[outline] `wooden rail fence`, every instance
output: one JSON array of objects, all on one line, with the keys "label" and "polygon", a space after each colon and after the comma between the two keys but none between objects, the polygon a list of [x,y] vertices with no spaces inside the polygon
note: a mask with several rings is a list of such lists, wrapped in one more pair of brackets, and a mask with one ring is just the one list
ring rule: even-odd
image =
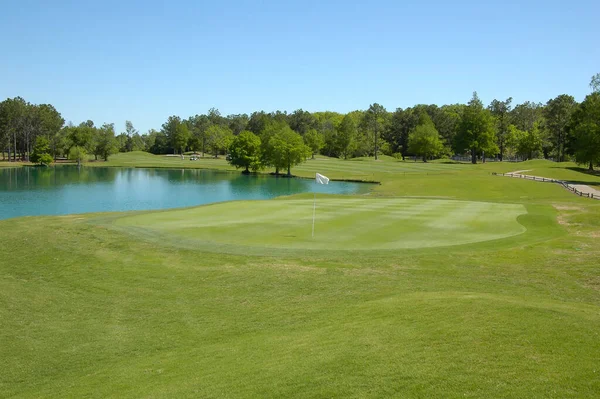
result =
[{"label": "wooden rail fence", "polygon": [[520,178],[530,180],[544,182],[550,182],[559,184],[580,197],[585,197],[600,200],[600,195],[592,193],[585,193],[579,190],[568,183],[564,181],[555,179],[540,177],[531,176],[511,173],[500,173],[492,172],[492,175],[499,176],[504,176],[516,178]]}]

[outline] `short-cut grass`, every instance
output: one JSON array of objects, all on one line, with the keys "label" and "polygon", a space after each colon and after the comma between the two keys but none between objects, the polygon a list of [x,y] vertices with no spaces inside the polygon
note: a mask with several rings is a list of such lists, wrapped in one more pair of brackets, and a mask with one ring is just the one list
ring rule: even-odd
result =
[{"label": "short-cut grass", "polygon": [[[598,397],[600,393],[600,245],[600,202],[575,196],[558,185],[494,176],[490,173],[557,166],[543,161],[478,165],[400,162],[392,159],[346,161],[321,158],[294,169],[294,173],[310,178],[315,170],[330,177],[381,181],[368,195],[346,197],[318,196],[316,238],[328,244],[321,247],[309,238],[313,195],[307,194],[267,201],[228,203],[181,210],[18,218],[0,222],[0,397],[244,397],[320,397],[477,398]],[[176,160],[153,165],[158,156],[144,155],[147,163],[134,164],[139,154],[127,154],[111,160],[132,166],[173,166]],[[188,164],[229,169],[223,160],[184,161]],[[568,168],[579,180],[587,181],[593,176]],[[456,230],[445,236],[444,227]],[[408,166],[420,169],[408,174]]]},{"label": "short-cut grass", "polygon": [[147,213],[119,218],[113,223],[123,230],[162,240],[168,240],[186,244],[190,247],[202,245],[205,249],[231,247],[244,251],[244,247],[338,251],[349,250],[388,250],[458,245],[486,241],[508,237],[523,233],[527,229],[517,222],[517,217],[527,212],[523,205],[434,199],[396,198],[339,198],[320,197],[317,203],[316,237],[312,237],[313,199],[289,199],[277,201],[238,201],[190,209]]}]

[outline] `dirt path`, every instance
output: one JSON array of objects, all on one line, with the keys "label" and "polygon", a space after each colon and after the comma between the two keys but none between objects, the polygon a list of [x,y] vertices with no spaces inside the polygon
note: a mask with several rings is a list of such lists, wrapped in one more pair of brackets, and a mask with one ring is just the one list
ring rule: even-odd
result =
[{"label": "dirt path", "polygon": [[591,187],[587,185],[578,184],[574,184],[568,183],[570,186],[585,194],[593,194],[595,198],[596,196],[600,198],[600,190]]}]

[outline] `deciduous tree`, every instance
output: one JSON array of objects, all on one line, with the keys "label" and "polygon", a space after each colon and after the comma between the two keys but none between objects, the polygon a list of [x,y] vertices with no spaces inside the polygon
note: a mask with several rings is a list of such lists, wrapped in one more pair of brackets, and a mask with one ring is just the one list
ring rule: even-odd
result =
[{"label": "deciduous tree", "polygon": [[305,161],[311,154],[311,149],[305,145],[301,136],[290,128],[288,126],[274,134],[270,139],[270,149],[271,147],[270,161],[271,165],[275,166],[277,171],[282,168],[287,168],[287,175],[291,177],[291,167],[299,164]]},{"label": "deciduous tree", "polygon": [[593,170],[594,165],[600,165],[600,91],[587,95],[585,99],[573,113],[570,129],[573,135],[572,142],[572,147],[576,162],[582,164],[587,164],[590,171]]},{"label": "deciduous tree", "polygon": [[414,130],[410,132],[408,143],[409,151],[414,154],[422,157],[424,163],[428,158],[437,156],[443,152],[444,147],[439,134],[433,122],[427,113],[422,113],[419,119],[419,123]]},{"label": "deciduous tree", "polygon": [[379,104],[375,103],[370,105],[369,109],[365,112],[362,127],[369,135],[373,144],[373,152],[375,160],[377,160],[381,144],[381,134],[387,129],[389,118],[389,116],[385,108]]},{"label": "deciduous tree", "polygon": [[303,138],[306,145],[311,149],[312,155],[312,160],[314,157],[324,145],[324,140],[322,134],[318,133],[316,129],[311,129],[306,132],[305,133]]},{"label": "deciduous tree", "polygon": [[512,99],[510,96],[507,100],[501,101],[494,99],[488,108],[491,112],[495,120],[497,145],[499,149],[499,158],[501,162],[503,160],[506,144],[509,133],[511,105]]},{"label": "deciduous tree", "polygon": [[50,154],[50,147],[48,139],[44,136],[38,136],[30,158],[31,162],[35,163],[39,163],[41,165],[49,165],[54,160]]},{"label": "deciduous tree", "polygon": [[564,94],[558,96],[555,98],[548,101],[544,110],[544,114],[546,122],[546,127],[548,131],[550,140],[552,143],[558,163],[564,161],[565,151],[565,146],[568,140],[568,126],[577,104],[574,98],[569,95]]},{"label": "deciduous tree", "polygon": [[177,116],[170,116],[167,121],[167,122],[162,125],[162,132],[165,134],[174,153],[183,153],[187,146],[191,136],[190,132],[186,124],[182,122],[181,118]]},{"label": "deciduous tree", "polygon": [[114,124],[105,123],[101,128],[97,129],[96,137],[97,135],[96,144],[94,154],[102,157],[104,161],[107,161],[109,156],[113,154],[117,151],[117,147],[116,143],[115,136]]},{"label": "deciduous tree", "polygon": [[464,109],[461,118],[455,143],[455,147],[459,152],[470,151],[473,164],[477,163],[477,155],[482,152],[494,153],[497,148],[495,144],[495,134],[492,117],[489,111],[483,108],[483,104],[475,91],[472,98]]},{"label": "deciduous tree", "polygon": [[229,152],[230,156],[229,163],[237,168],[245,168],[244,172],[249,174],[249,168],[254,171],[262,169],[261,158],[261,141],[259,137],[250,131],[242,131],[239,135],[235,136],[229,148]]},{"label": "deciduous tree", "polygon": [[84,161],[87,154],[87,153],[84,147],[80,146],[72,146],[69,151],[69,159],[76,161],[78,166],[81,166],[82,162]]},{"label": "deciduous tree", "polygon": [[304,135],[311,130],[318,128],[318,122],[316,118],[310,112],[299,109],[288,115],[288,122],[290,127],[299,134]]},{"label": "deciduous tree", "polygon": [[246,130],[247,125],[249,120],[248,114],[233,114],[227,116],[227,122],[228,126],[235,136],[239,135],[242,131]]},{"label": "deciduous tree", "polygon": [[208,128],[206,133],[207,137],[207,144],[216,159],[218,156],[219,152],[225,151],[231,143],[234,137],[232,132],[227,126],[217,125],[213,125]]},{"label": "deciduous tree", "polygon": [[519,129],[513,125],[509,125],[509,135],[507,136],[508,142],[512,142],[518,155],[524,159],[533,159],[536,153],[541,152],[543,140],[539,123],[535,123],[532,129],[525,131]]},{"label": "deciduous tree", "polygon": [[337,129],[336,139],[334,144],[338,153],[338,156],[347,159],[353,152],[356,147],[356,141],[358,133],[357,126],[355,121],[351,114],[345,115]]}]

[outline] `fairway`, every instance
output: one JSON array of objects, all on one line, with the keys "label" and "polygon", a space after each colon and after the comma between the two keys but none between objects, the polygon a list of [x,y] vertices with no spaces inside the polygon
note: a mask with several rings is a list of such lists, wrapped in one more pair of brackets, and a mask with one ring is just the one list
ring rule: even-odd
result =
[{"label": "fairway", "polygon": [[[393,159],[348,161],[319,158],[297,168],[298,175],[315,176],[311,169],[343,179],[363,178],[382,182],[363,195],[317,194],[315,236],[311,237],[313,194],[307,193],[267,200],[245,200],[160,211],[142,211],[17,218],[0,220],[0,397],[115,397],[194,398],[319,397],[476,398],[599,397],[598,371],[600,318],[600,284],[599,271],[600,203],[573,195],[559,185],[493,176],[489,173],[541,168],[537,176],[552,172],[572,175],[572,181],[592,182],[593,176],[544,161],[474,165],[400,162]],[[225,160],[203,160],[184,165],[226,168]]]},{"label": "fairway", "polygon": [[433,199],[403,198],[336,198],[318,196],[316,212],[315,237],[310,236],[313,210],[313,199],[289,199],[274,201],[238,201],[181,210],[149,213],[119,218],[114,221],[114,225],[130,232],[148,237],[157,237],[163,242],[185,243],[192,247],[198,244],[229,244],[239,246],[327,250],[382,250],[433,247],[466,244],[503,238],[523,233],[526,229],[517,222],[517,216],[527,213],[524,205]]}]

